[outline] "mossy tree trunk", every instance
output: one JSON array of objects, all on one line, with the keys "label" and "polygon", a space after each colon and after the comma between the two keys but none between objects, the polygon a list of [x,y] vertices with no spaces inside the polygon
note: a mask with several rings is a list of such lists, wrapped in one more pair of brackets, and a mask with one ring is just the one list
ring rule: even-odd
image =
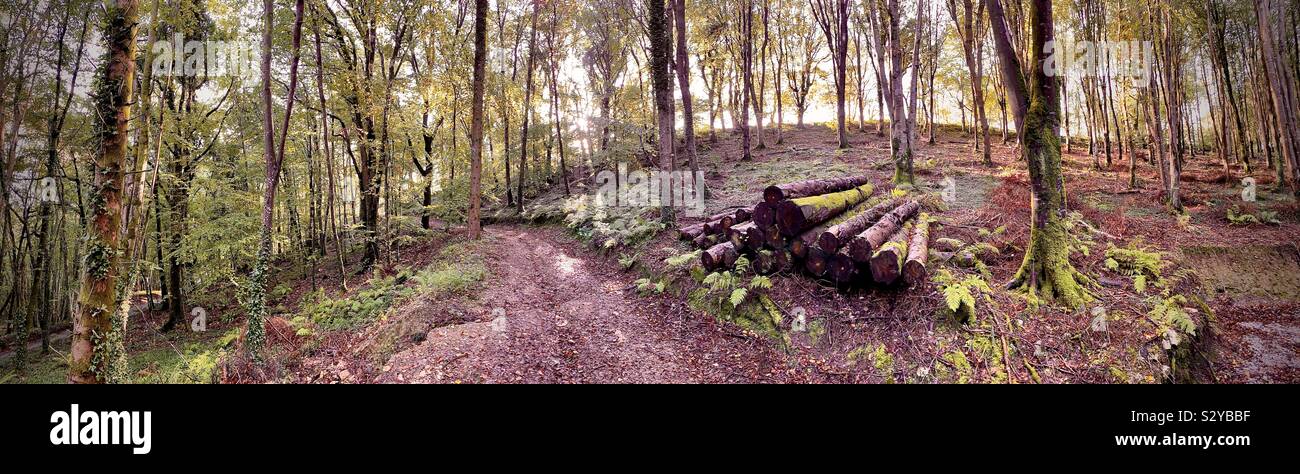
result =
[{"label": "mossy tree trunk", "polygon": [[1027,86],[1017,55],[1012,46],[1001,1],[989,0],[988,8],[1001,69],[1018,122],[1023,123],[1021,157],[1027,164],[1031,185],[1031,211],[1032,215],[1030,239],[1022,265],[1007,288],[1022,288],[1033,294],[1072,307],[1078,307],[1093,299],[1086,287],[1090,280],[1074,268],[1069,260],[1072,237],[1069,233],[1066,214],[1059,137],[1059,90],[1056,77],[1046,74],[1042,62],[1048,58],[1043,46],[1054,39],[1052,8],[1052,0],[1032,0],[1029,7],[1032,29],[1029,58],[1033,61]]},{"label": "mossy tree trunk", "polygon": [[95,179],[89,188],[89,217],[86,235],[86,267],[81,277],[79,300],[80,308],[74,320],[68,378],[69,383],[100,383],[116,381],[121,372],[124,353],[120,326],[114,323],[116,293],[120,268],[118,254],[121,227],[124,171],[127,165],[127,145],[136,67],[136,33],[138,6],[137,0],[117,0],[106,4],[103,35],[105,55],[99,70],[93,92],[95,136],[99,146],[93,162]]},{"label": "mossy tree trunk", "polygon": [[266,288],[272,253],[272,236],[275,198],[283,161],[287,130],[292,113],[297,84],[297,76],[300,52],[304,0],[296,0],[295,5],[295,20],[292,31],[293,44],[289,83],[285,114],[277,147],[273,119],[273,100],[271,94],[271,50],[274,12],[272,0],[264,0],[264,23],[261,70],[262,86],[262,108],[264,131],[263,139],[265,149],[266,175],[258,253],[251,276],[248,315],[248,325],[245,350],[257,361],[265,338],[263,325],[266,311]]}]

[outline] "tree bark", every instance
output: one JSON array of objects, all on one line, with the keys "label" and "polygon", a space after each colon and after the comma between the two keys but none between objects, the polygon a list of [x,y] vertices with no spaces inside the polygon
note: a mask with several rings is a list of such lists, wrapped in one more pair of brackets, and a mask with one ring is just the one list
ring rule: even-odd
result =
[{"label": "tree bark", "polygon": [[475,11],[473,83],[471,118],[471,136],[470,140],[471,170],[468,222],[470,237],[475,240],[481,239],[481,182],[483,149],[482,148],[484,121],[484,93],[486,77],[486,39],[488,0],[475,0]]},{"label": "tree bark", "polygon": [[[857,262],[861,264],[867,264],[876,251],[882,247],[900,228],[920,210],[920,204],[916,201],[909,200],[885,214],[872,226],[854,236],[847,244],[850,256]],[[845,246],[841,236],[841,247]]]},{"label": "tree bark", "polygon": [[777,228],[784,237],[795,237],[811,228],[827,221],[868,198],[874,191],[874,187],[869,183],[850,190],[780,202],[777,208],[776,217]]},{"label": "tree bark", "polygon": [[99,70],[97,84],[93,94],[98,148],[93,165],[95,169],[93,184],[90,188],[92,205],[86,236],[85,251],[87,266],[81,277],[80,309],[74,320],[68,378],[69,383],[91,383],[114,382],[122,375],[124,358],[123,327],[114,321],[116,286],[121,267],[118,255],[121,221],[123,178],[127,162],[128,127],[131,120],[131,108],[136,72],[136,33],[138,0],[116,0],[105,5],[104,61]]},{"label": "tree bark", "polygon": [[764,189],[763,194],[764,203],[777,204],[782,201],[849,190],[870,183],[870,176],[863,175],[824,179],[813,179],[770,186]]}]

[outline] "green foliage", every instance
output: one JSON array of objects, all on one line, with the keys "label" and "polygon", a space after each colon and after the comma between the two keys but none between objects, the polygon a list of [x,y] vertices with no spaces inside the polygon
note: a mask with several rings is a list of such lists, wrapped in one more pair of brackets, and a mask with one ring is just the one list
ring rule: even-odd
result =
[{"label": "green foliage", "polygon": [[950,316],[954,317],[958,322],[969,322],[974,320],[976,316],[976,297],[982,295],[986,296],[993,291],[988,282],[979,276],[971,275],[960,278],[946,269],[941,269],[935,274],[934,281],[938,284],[945,301],[945,308]]},{"label": "green foliage", "polygon": [[1162,284],[1161,271],[1168,265],[1160,252],[1140,247],[1135,241],[1126,248],[1115,247],[1113,244],[1109,245],[1105,253],[1106,258],[1104,265],[1108,270],[1132,278],[1136,292],[1144,293],[1148,283]]},{"label": "green foliage", "polygon": [[624,271],[628,271],[634,268],[637,263],[639,258],[639,254],[634,254],[630,255],[626,254],[621,254],[618,259],[619,267]]},{"label": "green foliage", "polygon": [[654,238],[665,226],[655,217],[649,218],[645,217],[645,210],[640,208],[627,208],[598,205],[587,194],[570,198],[564,205],[564,224],[582,240],[600,248],[608,250],[621,247],[638,247]]},{"label": "green foliage", "polygon": [[1160,325],[1161,329],[1165,330],[1167,341],[1174,345],[1178,345],[1182,335],[1196,337],[1197,326],[1184,308],[1188,301],[1184,295],[1173,295],[1153,298],[1154,303],[1148,315],[1150,319]]},{"label": "green foliage", "polygon": [[784,317],[765,292],[772,287],[772,281],[766,277],[758,275],[751,275],[751,262],[744,256],[738,258],[733,269],[709,273],[700,282],[703,287],[693,290],[688,296],[688,304],[697,310],[709,312],[721,319],[730,321],[746,329],[775,338],[780,335],[780,325]]},{"label": "green foliage", "polygon": [[642,278],[635,281],[634,284],[641,294],[661,294],[667,289],[667,283],[663,280],[656,281],[649,278]]},{"label": "green foliage", "polygon": [[129,383],[148,384],[203,384],[216,382],[220,362],[227,354],[227,350],[214,348],[207,344],[197,343],[187,345],[183,350],[177,350],[170,347],[158,349],[133,356],[131,363],[132,377]]},{"label": "green foliage", "polygon": [[1232,225],[1241,226],[1245,226],[1261,224],[1281,225],[1277,211],[1261,210],[1253,214],[1242,211],[1238,206],[1233,206],[1226,211],[1226,216],[1228,220]]},{"label": "green foliage", "polygon": [[696,250],[691,252],[690,252],[665,259],[668,271],[676,271],[685,268],[689,268],[696,262],[698,262],[703,251],[701,250]]},{"label": "green foliage", "polygon": [[298,314],[291,321],[300,335],[310,335],[313,327],[328,330],[336,330],[354,328],[378,320],[395,304],[414,295],[437,297],[466,292],[487,276],[487,271],[478,253],[466,249],[461,243],[446,246],[440,253],[441,260],[418,272],[403,268],[395,274],[385,277],[375,277],[368,281],[365,288],[346,298],[334,299],[319,291],[305,297]]}]

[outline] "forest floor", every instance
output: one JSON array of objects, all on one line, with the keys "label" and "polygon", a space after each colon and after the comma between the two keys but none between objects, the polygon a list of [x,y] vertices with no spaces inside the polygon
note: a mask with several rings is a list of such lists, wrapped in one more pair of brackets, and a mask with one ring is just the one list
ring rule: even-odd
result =
[{"label": "forest floor", "polygon": [[[799,275],[779,274],[764,294],[786,317],[768,331],[741,324],[690,298],[701,286],[664,261],[691,251],[670,230],[631,248],[602,249],[561,225],[504,223],[486,226],[483,241],[466,241],[462,229],[419,233],[399,246],[370,274],[356,277],[357,257],[352,254],[341,271],[333,254],[312,272],[292,260],[279,263],[273,296],[277,316],[269,324],[274,357],[269,367],[255,374],[218,362],[238,348],[243,316],[230,289],[212,292],[199,300],[209,311],[208,332],[156,331],[166,316],[145,311],[132,319],[130,341],[132,382],[456,383],[537,382],[1050,383],[1151,383],[1172,380],[1158,357],[1163,328],[1150,313],[1173,293],[1187,295],[1186,312],[1212,312],[1189,360],[1197,367],[1183,380],[1210,383],[1300,383],[1300,207],[1289,193],[1273,193],[1270,172],[1257,163],[1258,202],[1241,202],[1241,168],[1227,181],[1215,155],[1189,157],[1183,178],[1184,218],[1166,210],[1156,168],[1138,160],[1139,188],[1128,188],[1128,160],[1097,168],[1084,143],[1075,143],[1064,164],[1071,208],[1096,229],[1087,255],[1075,254],[1074,266],[1102,283],[1092,289],[1097,300],[1079,311],[1032,303],[1021,294],[999,289],[1017,269],[1029,234],[1027,176],[1014,147],[993,136],[994,167],[985,167],[971,149],[972,136],[945,128],[933,146],[921,139],[915,160],[919,192],[941,193],[947,177],[956,185],[953,198],[937,216],[942,224],[933,237],[988,243],[999,251],[981,256],[992,291],[979,301],[976,320],[960,324],[945,314],[942,289],[933,281],[915,287],[843,289]],[[768,147],[754,152],[754,161],[740,162],[738,137],[701,138],[701,162],[711,190],[708,212],[753,204],[766,184],[865,172],[885,194],[891,174],[887,137],[853,129],[849,150],[837,150],[834,131],[822,125],[787,130],[780,146],[768,129]],[[1167,283],[1143,288],[1105,267],[1108,246],[1158,251]],[[25,376],[15,376],[7,364],[0,373],[2,382],[59,382],[65,369],[66,341],[56,339],[53,354],[37,358]],[[1232,222],[1228,210],[1278,222]],[[790,316],[806,313],[807,328],[793,328]],[[666,290],[644,292],[644,281],[664,282]],[[958,275],[979,275],[974,269],[952,268]]]},{"label": "forest floor", "polygon": [[[394,355],[382,368],[376,382],[394,382],[657,383],[794,382],[807,380],[788,369],[784,354],[711,319],[689,318],[680,302],[638,298],[630,279],[611,268],[611,263],[586,257],[587,250],[559,229],[509,225],[488,226],[490,275],[476,301],[477,321],[434,328],[421,344]],[[422,305],[413,311],[443,311],[441,307]]]}]

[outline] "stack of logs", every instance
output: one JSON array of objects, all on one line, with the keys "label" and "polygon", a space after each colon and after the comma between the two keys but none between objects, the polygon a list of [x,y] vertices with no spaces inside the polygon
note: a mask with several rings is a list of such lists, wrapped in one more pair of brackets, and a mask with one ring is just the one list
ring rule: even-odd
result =
[{"label": "stack of logs", "polygon": [[929,221],[917,201],[903,198],[886,199],[874,205],[867,204],[875,189],[866,176],[847,177],[804,181],[771,186],[764,190],[762,201],[751,208],[734,209],[711,217],[706,221],[679,229],[680,236],[702,249],[701,262],[706,270],[713,271],[732,267],[740,255],[748,255],[756,272],[766,274],[788,271],[801,271],[815,278],[828,280],[845,286],[872,283],[889,286],[901,280],[913,285],[925,280],[929,238]]}]

